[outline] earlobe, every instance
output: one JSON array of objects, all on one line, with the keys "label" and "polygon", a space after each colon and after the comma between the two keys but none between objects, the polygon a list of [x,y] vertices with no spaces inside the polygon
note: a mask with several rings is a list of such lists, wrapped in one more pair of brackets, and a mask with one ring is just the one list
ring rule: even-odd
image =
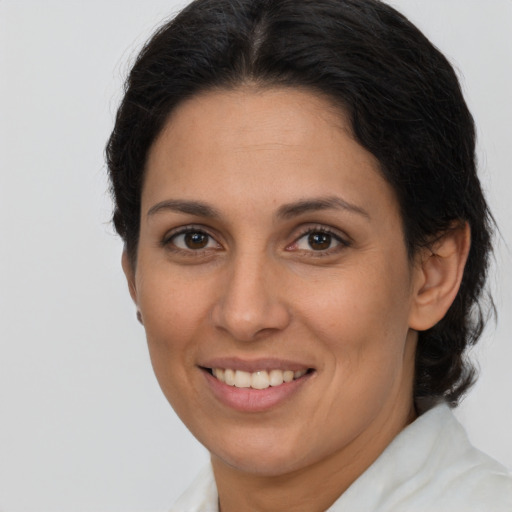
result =
[{"label": "earlobe", "polygon": [[469,224],[465,222],[453,226],[445,232],[428,247],[418,253],[418,258],[415,279],[415,287],[413,301],[409,323],[410,328],[420,331],[426,330],[432,327],[443,318],[457,295],[461,282],[470,247],[471,239]]},{"label": "earlobe", "polygon": [[122,262],[121,260],[123,271],[127,280],[130,295],[135,304],[138,305],[137,293],[136,289],[135,280],[135,271],[128,255],[126,248],[122,254]]}]

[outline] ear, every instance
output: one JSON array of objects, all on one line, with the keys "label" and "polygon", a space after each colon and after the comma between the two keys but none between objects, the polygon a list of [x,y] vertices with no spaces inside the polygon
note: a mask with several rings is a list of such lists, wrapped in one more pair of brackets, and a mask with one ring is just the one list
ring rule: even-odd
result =
[{"label": "ear", "polygon": [[136,306],[138,306],[138,302],[135,281],[135,270],[126,250],[123,250],[122,257],[122,262],[121,260],[123,271],[126,277],[130,295]]},{"label": "ear", "polygon": [[468,257],[471,240],[469,224],[465,222],[453,226],[445,232],[428,247],[419,252],[416,265],[413,303],[409,320],[409,327],[418,331],[423,331],[432,327],[443,318],[456,297],[461,283],[465,265]]}]

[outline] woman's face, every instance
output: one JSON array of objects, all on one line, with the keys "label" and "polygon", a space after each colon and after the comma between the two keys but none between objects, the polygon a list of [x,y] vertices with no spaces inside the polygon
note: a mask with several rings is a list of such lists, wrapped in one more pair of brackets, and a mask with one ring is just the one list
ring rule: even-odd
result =
[{"label": "woman's face", "polygon": [[142,196],[140,239],[135,273],[124,262],[133,296],[143,317],[153,368],[166,397],[192,433],[211,451],[214,462],[263,475],[283,474],[335,457],[372,458],[371,451],[379,450],[410,420],[416,335],[409,327],[417,270],[408,260],[399,210],[393,191],[380,174],[376,159],[353,139],[345,117],[325,100],[307,92],[290,89],[258,90],[249,89],[209,92],[185,102],[175,111],[150,151]]}]

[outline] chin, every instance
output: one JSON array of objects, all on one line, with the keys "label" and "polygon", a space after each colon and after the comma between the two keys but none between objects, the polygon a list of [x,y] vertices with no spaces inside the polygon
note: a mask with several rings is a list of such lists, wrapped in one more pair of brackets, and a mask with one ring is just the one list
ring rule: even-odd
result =
[{"label": "chin", "polygon": [[212,455],[212,461],[216,459],[223,464],[229,466],[237,471],[253,475],[257,475],[263,477],[276,477],[288,474],[301,468],[302,466],[298,461],[294,461],[292,457],[288,454],[265,454],[261,452],[257,454],[231,454],[223,456]]},{"label": "chin", "polygon": [[[224,449],[217,447],[213,450],[209,450],[212,455],[212,460],[228,466],[238,471],[264,477],[276,477],[296,471],[314,462],[310,453],[304,453],[304,443],[287,443],[277,439],[270,440],[263,438],[258,442],[248,443],[246,439],[235,441],[231,437]],[[302,445],[302,452],[297,447]]]}]

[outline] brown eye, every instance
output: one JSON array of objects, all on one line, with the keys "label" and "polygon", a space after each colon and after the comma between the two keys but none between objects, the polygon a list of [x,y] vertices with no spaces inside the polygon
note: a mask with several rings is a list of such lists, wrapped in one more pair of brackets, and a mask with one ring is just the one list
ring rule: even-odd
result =
[{"label": "brown eye", "polygon": [[332,239],[332,235],[328,233],[320,232],[311,232],[308,237],[308,243],[311,248],[316,251],[325,250],[331,247]]},{"label": "brown eye", "polygon": [[193,229],[187,229],[172,236],[165,244],[166,245],[173,246],[178,249],[186,251],[197,251],[213,249],[218,249],[221,247],[212,236],[205,232]]},{"label": "brown eye", "polygon": [[287,247],[287,251],[299,251],[303,254],[309,253],[310,256],[321,256],[333,254],[337,254],[345,248],[349,247],[350,243],[340,235],[328,229],[319,227],[311,229],[295,240],[294,243]]},{"label": "brown eye", "polygon": [[194,250],[202,249],[207,246],[209,241],[209,237],[207,234],[200,232],[192,232],[184,234],[184,242],[187,248]]}]

